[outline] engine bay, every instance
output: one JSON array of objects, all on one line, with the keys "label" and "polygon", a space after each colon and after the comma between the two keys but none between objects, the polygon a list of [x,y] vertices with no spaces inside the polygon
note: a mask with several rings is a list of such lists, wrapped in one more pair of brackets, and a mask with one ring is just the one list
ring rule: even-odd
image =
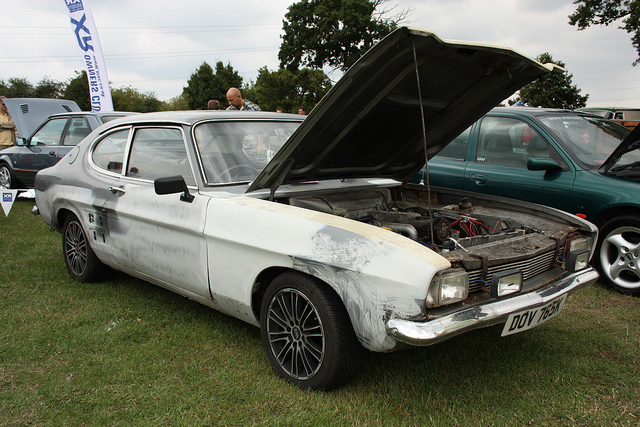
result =
[{"label": "engine bay", "polygon": [[563,221],[554,215],[545,215],[543,210],[534,212],[529,208],[510,205],[506,202],[496,202],[488,198],[478,198],[461,193],[432,191],[428,194],[424,189],[403,189],[401,193],[391,188],[295,196],[279,202],[347,218],[392,231],[427,247],[449,260],[452,265],[462,267],[468,271],[486,271],[497,266],[527,264],[532,272],[525,274],[530,277],[541,271],[535,264],[563,266],[563,248],[568,239],[579,236],[579,226],[568,221]]},{"label": "engine bay", "polygon": [[540,233],[544,231],[522,221],[525,217],[493,207],[490,211],[464,195],[454,204],[444,200],[439,193],[433,193],[431,206],[422,196],[421,192],[409,192],[409,197],[398,198],[393,196],[390,189],[294,197],[288,199],[288,204],[295,206],[344,217],[393,231],[440,252],[457,249],[465,249],[513,238]]}]

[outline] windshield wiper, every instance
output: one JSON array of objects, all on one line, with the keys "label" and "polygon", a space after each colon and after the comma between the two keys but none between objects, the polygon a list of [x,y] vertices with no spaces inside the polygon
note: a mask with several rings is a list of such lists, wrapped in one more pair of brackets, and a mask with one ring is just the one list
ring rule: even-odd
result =
[{"label": "windshield wiper", "polygon": [[634,161],[636,162],[628,163],[630,164],[616,166],[610,169],[609,172],[616,172],[628,169],[633,168],[640,166],[640,161]]}]

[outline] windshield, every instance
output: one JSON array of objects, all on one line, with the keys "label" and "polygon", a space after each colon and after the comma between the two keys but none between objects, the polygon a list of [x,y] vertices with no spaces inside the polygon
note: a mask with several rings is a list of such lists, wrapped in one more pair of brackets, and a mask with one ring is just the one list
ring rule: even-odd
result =
[{"label": "windshield", "polygon": [[197,146],[205,176],[206,182],[210,184],[223,184],[252,181],[273,157],[299,125],[301,121],[235,121],[221,122],[201,123],[194,128],[194,138]]},{"label": "windshield", "polygon": [[[586,169],[597,170],[620,144],[623,139],[630,133],[628,129],[609,121],[598,118],[566,114],[568,115],[543,116],[539,118],[540,122],[552,132],[574,158]],[[624,155],[617,164],[619,165],[634,162],[640,160],[640,153],[637,149]]]}]

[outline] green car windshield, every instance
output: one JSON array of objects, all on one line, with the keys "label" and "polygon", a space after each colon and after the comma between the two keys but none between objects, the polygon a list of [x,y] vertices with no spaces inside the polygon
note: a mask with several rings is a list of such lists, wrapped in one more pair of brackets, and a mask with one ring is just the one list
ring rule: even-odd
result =
[{"label": "green car windshield", "polygon": [[[565,115],[559,115],[539,117],[539,121],[566,147],[568,152],[585,168],[591,170],[598,170],[611,154],[620,144],[623,139],[631,132],[627,129],[615,123],[597,118],[569,114]],[[624,154],[615,165],[622,165],[631,164],[640,160],[640,150],[633,150]]]}]

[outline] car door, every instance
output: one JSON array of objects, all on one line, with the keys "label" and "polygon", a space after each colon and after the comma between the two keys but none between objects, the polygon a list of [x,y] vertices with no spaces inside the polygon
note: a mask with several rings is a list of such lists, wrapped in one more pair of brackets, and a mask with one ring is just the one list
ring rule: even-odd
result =
[{"label": "car door", "polygon": [[[464,174],[464,190],[495,195],[538,203],[569,211],[571,207],[571,197],[575,174],[571,165],[566,162],[558,151],[552,145],[545,135],[530,124],[519,118],[496,116],[485,116],[480,123],[474,146],[471,152],[475,155],[466,167]],[[529,158],[554,159],[563,170],[527,170],[527,162]]]},{"label": "car door", "polygon": [[108,229],[108,244],[116,262],[130,273],[156,282],[170,288],[178,288],[205,297],[210,297],[207,270],[207,252],[203,234],[208,197],[196,194],[192,202],[181,200],[180,194],[156,195],[154,188],[154,179],[162,177],[182,175],[187,183],[195,191],[195,181],[187,154],[182,129],[177,127],[160,126],[134,128],[123,166],[117,162],[103,162],[103,166],[113,169],[122,168],[122,172],[109,187],[103,207]]},{"label": "car door", "polygon": [[13,158],[13,165],[15,176],[28,187],[32,187],[36,173],[40,170],[53,165],[59,161],[59,156],[60,144],[70,119],[69,117],[62,117],[60,118],[53,118],[44,123],[31,137],[27,142],[27,146],[21,146],[20,152]]}]

